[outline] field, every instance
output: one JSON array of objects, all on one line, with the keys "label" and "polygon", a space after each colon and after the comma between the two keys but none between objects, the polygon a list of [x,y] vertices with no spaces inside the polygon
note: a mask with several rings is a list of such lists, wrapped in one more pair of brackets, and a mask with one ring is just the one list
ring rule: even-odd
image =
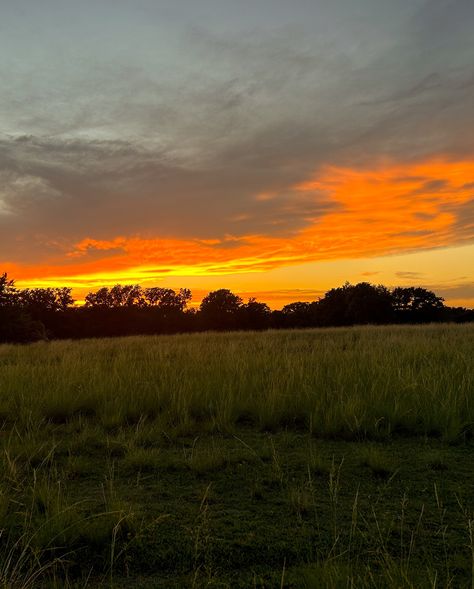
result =
[{"label": "field", "polygon": [[474,326],[432,325],[250,333],[206,334],[40,343],[27,346],[0,346],[0,587],[266,587],[373,587],[474,587]]}]

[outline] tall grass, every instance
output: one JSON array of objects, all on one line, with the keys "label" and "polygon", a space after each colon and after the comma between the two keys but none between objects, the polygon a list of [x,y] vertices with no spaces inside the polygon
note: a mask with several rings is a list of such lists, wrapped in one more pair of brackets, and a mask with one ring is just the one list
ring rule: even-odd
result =
[{"label": "tall grass", "polygon": [[[145,566],[152,572],[180,570],[186,576],[182,586],[208,586],[226,573],[228,561],[244,568],[251,556],[257,564],[272,559],[276,587],[291,584],[310,587],[379,587],[457,586],[453,579],[467,579],[466,569],[474,560],[474,510],[467,486],[455,488],[455,500],[443,487],[455,473],[451,455],[471,445],[448,445],[432,440],[400,440],[399,444],[378,442],[402,436],[437,436],[454,443],[472,437],[474,423],[474,326],[395,327],[144,337],[0,346],[0,587],[43,587],[110,586]],[[424,456],[424,474],[419,475],[420,461],[403,465],[392,446],[405,445]],[[402,493],[401,468],[416,500],[402,498],[399,509],[383,497]],[[427,533],[435,537],[426,572],[416,573],[425,553],[420,549]],[[300,534],[298,547],[284,540],[290,524]],[[426,494],[424,477],[441,477],[433,493]],[[314,438],[369,440],[361,444],[322,441]],[[259,532],[243,524],[252,515],[263,529]],[[282,528],[277,530],[274,509],[283,510]],[[469,451],[463,452],[465,472],[471,472]],[[344,447],[344,454],[331,454],[334,447]],[[228,530],[235,525],[235,538]]]},{"label": "tall grass", "polygon": [[23,430],[44,420],[54,423],[65,423],[73,419],[93,420],[110,429],[147,420],[155,420],[169,427],[191,432],[206,430],[230,431],[242,425],[252,425],[261,429],[300,428],[322,437],[384,437],[396,434],[439,436],[448,439],[472,435],[474,417],[474,325],[463,326],[377,327],[256,333],[204,334],[40,343],[22,347],[5,345],[0,347],[0,422],[14,422]]}]

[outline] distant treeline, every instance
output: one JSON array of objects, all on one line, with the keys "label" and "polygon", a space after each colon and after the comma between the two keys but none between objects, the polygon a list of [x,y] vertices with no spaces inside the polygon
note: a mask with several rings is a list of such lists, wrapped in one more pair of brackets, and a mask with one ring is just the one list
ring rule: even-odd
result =
[{"label": "distant treeline", "polygon": [[187,307],[193,295],[189,289],[175,290],[157,287],[143,288],[138,285],[117,285],[111,288],[102,288],[87,295],[83,306],[74,306],[71,288],[48,288],[18,289],[6,273],[0,276],[0,342],[27,342],[45,339],[81,338],[173,333],[212,330],[254,330],[361,325],[366,324],[389,324],[474,321],[474,309],[446,306],[443,299],[431,291],[417,287],[399,287],[390,289],[382,285],[374,285],[364,282],[354,285],[347,283],[340,287],[331,289],[319,300],[312,302],[296,302],[285,305],[281,310],[270,310],[267,304],[251,298],[246,302],[226,288],[210,292],[202,301],[198,309]]}]

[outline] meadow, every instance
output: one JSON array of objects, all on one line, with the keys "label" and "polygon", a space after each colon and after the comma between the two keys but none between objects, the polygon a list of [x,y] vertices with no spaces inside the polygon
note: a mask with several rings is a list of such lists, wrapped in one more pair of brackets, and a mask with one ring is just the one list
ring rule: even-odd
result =
[{"label": "meadow", "polygon": [[282,331],[219,333],[36,343],[26,346],[0,345],[0,587],[393,587],[474,587],[474,325],[426,325]]}]

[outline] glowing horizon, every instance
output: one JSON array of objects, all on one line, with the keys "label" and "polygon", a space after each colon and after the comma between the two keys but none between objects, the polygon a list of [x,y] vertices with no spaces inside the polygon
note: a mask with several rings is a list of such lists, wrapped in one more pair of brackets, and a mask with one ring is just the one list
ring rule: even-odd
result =
[{"label": "glowing horizon", "polygon": [[[282,238],[254,235],[238,237],[228,236],[223,239],[191,240],[149,239],[119,237],[108,241],[100,241],[87,236],[65,254],[61,264],[28,268],[12,267],[7,263],[2,264],[25,286],[71,285],[76,293],[118,283],[136,283],[155,284],[172,279],[198,277],[227,277],[232,286],[232,276],[267,273],[276,269],[332,260],[364,260],[424,251],[438,250],[438,260],[446,255],[446,248],[469,243],[472,238],[472,226],[468,223],[460,230],[457,211],[471,201],[474,160],[454,162],[439,158],[433,161],[404,165],[386,163],[374,169],[355,169],[328,167],[314,177],[295,186],[294,190],[324,198],[335,206],[294,236]],[[88,262],[88,255],[93,251],[114,252],[112,256]],[[290,302],[301,289],[288,288],[283,302]],[[249,279],[246,291],[257,294]],[[275,284],[275,292],[281,292],[283,285]],[[469,304],[474,298],[466,295],[464,303]],[[180,264],[181,258],[193,263]],[[328,282],[323,279],[319,286]]]}]

